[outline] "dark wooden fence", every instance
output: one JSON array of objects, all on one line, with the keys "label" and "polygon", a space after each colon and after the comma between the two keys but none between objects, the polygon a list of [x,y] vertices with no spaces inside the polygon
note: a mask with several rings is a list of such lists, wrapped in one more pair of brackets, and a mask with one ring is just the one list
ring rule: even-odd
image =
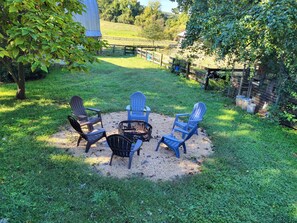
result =
[{"label": "dark wooden fence", "polygon": [[204,85],[205,83],[205,77],[206,77],[205,73],[202,73],[197,70],[197,66],[188,61],[171,57],[165,54],[159,53],[146,48],[139,48],[139,46],[136,50],[136,54],[142,58],[146,59],[148,61],[152,62],[168,69],[173,73],[184,76],[191,79],[194,79],[200,83]]},{"label": "dark wooden fence", "polygon": [[[136,55],[138,52],[138,46],[130,45],[115,45],[111,44],[113,45],[107,45],[109,46],[105,47],[98,52],[101,55]],[[156,51],[156,49],[161,49],[164,47],[156,46],[142,46],[142,48],[151,51]]]}]

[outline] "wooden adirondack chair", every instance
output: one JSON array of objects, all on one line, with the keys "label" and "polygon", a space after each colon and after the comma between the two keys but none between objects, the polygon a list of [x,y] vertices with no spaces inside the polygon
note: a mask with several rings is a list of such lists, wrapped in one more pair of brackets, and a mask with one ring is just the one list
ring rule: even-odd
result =
[{"label": "wooden adirondack chair", "polygon": [[144,94],[140,92],[134,92],[130,97],[130,105],[127,105],[126,109],[128,114],[128,120],[140,120],[144,121],[148,123],[148,120],[149,114],[151,110],[148,106],[144,105],[146,104],[146,98]]},{"label": "wooden adirondack chair", "polygon": [[[199,125],[193,125],[195,126],[188,131],[178,128],[174,128],[170,134],[162,136],[161,140],[158,143],[157,147],[155,151],[158,151],[160,144],[163,143],[168,146],[168,148],[172,149],[175,153],[177,158],[181,158],[180,157],[179,147],[182,146],[184,150],[184,153],[186,153],[186,146],[185,142],[192,137],[192,136],[197,130],[197,126]],[[177,135],[178,132],[182,134],[182,136],[178,138]]]},{"label": "wooden adirondack chair", "polygon": [[[85,108],[83,104],[83,99],[78,96],[73,96],[70,101],[69,103],[72,109],[73,114],[77,119],[80,125],[83,126],[87,126],[89,131],[93,131],[94,128],[93,125],[100,122],[101,124],[102,129],[103,127],[101,113],[100,109],[90,108]],[[93,112],[96,115],[94,116],[89,117],[86,110]]]},{"label": "wooden adirondack chair", "polygon": [[[172,129],[173,129],[176,127],[178,127],[184,130],[188,131],[196,125],[203,120],[203,116],[205,115],[207,109],[205,104],[203,102],[199,102],[194,105],[191,115],[190,113],[178,114],[176,114],[176,116]],[[185,122],[179,119],[183,117],[187,117],[187,121]],[[198,135],[198,132],[197,129],[195,133]]]},{"label": "wooden adirondack chair", "polygon": [[126,137],[122,135],[116,134],[115,134],[108,136],[107,139],[108,144],[112,151],[111,160],[110,158],[110,166],[112,163],[113,156],[116,155],[122,157],[129,157],[129,162],[128,167],[130,170],[134,153],[137,152],[137,155],[139,155],[140,148],[142,144],[142,142],[141,140],[137,140],[136,143],[135,143]]},{"label": "wooden adirondack chair", "polygon": [[92,144],[93,144],[100,140],[101,138],[106,137],[106,133],[104,129],[99,129],[93,130],[93,131],[88,133],[84,133],[81,128],[81,125],[77,122],[75,118],[69,115],[68,118],[69,121],[71,125],[78,133],[80,135],[79,138],[77,142],[77,146],[79,146],[79,144],[82,138],[86,140],[87,142],[85,153],[86,151],[86,154],[89,150]]}]

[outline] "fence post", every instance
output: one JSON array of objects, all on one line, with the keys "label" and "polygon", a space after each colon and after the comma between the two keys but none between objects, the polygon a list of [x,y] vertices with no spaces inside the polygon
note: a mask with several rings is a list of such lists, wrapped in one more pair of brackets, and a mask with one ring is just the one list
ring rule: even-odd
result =
[{"label": "fence post", "polygon": [[154,50],[152,54],[152,60],[154,64],[154,58],[155,60],[154,55]]},{"label": "fence post", "polygon": [[175,68],[174,65],[176,59],[174,58],[172,58],[171,71],[173,73]]},{"label": "fence post", "polygon": [[186,72],[187,78],[190,73],[190,69],[191,63],[189,62],[187,62],[186,67]]},{"label": "fence post", "polygon": [[208,67],[207,72],[204,86],[204,90],[207,90],[209,83],[210,70]]},{"label": "fence post", "polygon": [[160,65],[162,68],[163,62],[163,54],[161,54],[160,57]]},{"label": "fence post", "polygon": [[112,52],[114,55],[115,53],[115,45],[113,45]]},{"label": "fence post", "polygon": [[244,67],[240,81],[240,83],[238,91],[238,95],[242,94],[241,93],[243,81],[246,71],[246,64],[244,64]]}]

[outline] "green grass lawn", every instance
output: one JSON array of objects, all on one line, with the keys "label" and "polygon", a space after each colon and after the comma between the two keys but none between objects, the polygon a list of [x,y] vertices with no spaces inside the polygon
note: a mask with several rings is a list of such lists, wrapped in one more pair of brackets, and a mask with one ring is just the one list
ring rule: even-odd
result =
[{"label": "green grass lawn", "polygon": [[[172,74],[139,58],[132,57],[102,58],[100,63],[90,65],[90,74],[63,72],[57,69],[52,70],[45,79],[26,83],[28,100],[15,101],[16,86],[12,84],[0,84],[0,219],[8,219],[8,222],[155,222],[237,222],[285,222],[297,222],[297,132],[276,125],[268,121],[246,113],[236,107],[232,101],[214,92],[204,92],[197,83]],[[73,157],[63,150],[47,145],[48,138],[68,124],[65,116],[71,113],[68,103],[72,95],[81,95],[86,105],[100,108],[104,112],[123,111],[129,100],[129,95],[136,90],[142,91],[147,97],[147,103],[154,112],[172,115],[183,112],[189,112],[197,101],[204,101],[208,108],[204,121],[200,124],[208,133],[215,146],[215,153],[203,165],[202,173],[194,176],[187,176],[171,182],[151,182],[142,178],[118,179],[100,176],[92,171],[90,167],[79,158]]]}]

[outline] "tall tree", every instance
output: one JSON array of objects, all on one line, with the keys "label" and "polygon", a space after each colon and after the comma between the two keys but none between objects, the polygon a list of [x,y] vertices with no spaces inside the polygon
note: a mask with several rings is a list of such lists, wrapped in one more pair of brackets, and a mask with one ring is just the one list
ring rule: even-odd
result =
[{"label": "tall tree", "polygon": [[[190,10],[190,19],[187,25],[187,37],[184,45],[193,45],[197,42],[204,42],[203,46],[211,53],[215,52],[223,58],[229,55],[234,56],[241,61],[253,64],[260,63],[270,72],[275,73],[278,80],[279,102],[287,86],[292,86],[296,83],[297,63],[296,57],[297,57],[297,0],[282,0],[260,1],[243,0],[239,1],[233,0],[195,0]],[[297,95],[296,89],[291,89],[291,95]],[[183,3],[188,2],[187,0],[177,0]]]},{"label": "tall tree", "polygon": [[[47,71],[51,63],[55,60],[63,60],[65,64],[69,69],[82,70],[86,69],[85,63],[94,60],[93,52],[103,44],[94,39],[86,38],[84,28],[78,23],[73,21],[72,16],[75,13],[81,13],[83,9],[83,5],[78,1],[70,1],[62,0],[58,1],[48,0],[28,0],[24,1],[14,0],[7,0],[5,1],[0,1],[0,19],[1,23],[0,30],[0,63],[7,68],[17,85],[17,92],[16,97],[19,99],[26,99],[25,88],[24,65],[30,64],[32,71],[38,68]],[[14,72],[13,66],[17,66],[19,72]]]},{"label": "tall tree", "polygon": [[142,30],[141,31],[141,35],[147,38],[152,40],[154,46],[154,41],[157,40],[163,39],[165,37],[164,33],[165,27],[164,16],[162,12],[161,11],[161,5],[159,1],[149,1],[147,7],[145,7],[144,12],[140,15],[136,17],[135,25],[141,26]]},{"label": "tall tree", "polygon": [[155,17],[151,17],[148,23],[145,24],[142,28],[141,35],[148,39],[149,39],[153,41],[153,45],[156,40],[161,40],[165,38],[164,31],[165,27],[164,26],[164,20],[162,19],[156,19]]},{"label": "tall tree", "polygon": [[156,0],[157,1],[149,1],[143,12],[143,13],[138,16],[136,16],[135,25],[137,25],[143,27],[149,23],[151,23],[153,18],[155,20],[163,19],[164,17],[164,16],[161,11],[161,6],[160,1]]},{"label": "tall tree", "polygon": [[96,0],[98,1],[99,9],[101,14],[101,18],[108,21],[124,23],[129,24],[134,24],[135,18],[136,16],[141,14],[143,12],[143,8],[137,0]]},{"label": "tall tree", "polygon": [[176,13],[171,17],[166,20],[164,33],[166,37],[166,39],[169,39],[174,40],[177,36],[177,34],[185,30],[187,21],[188,21],[188,17],[187,13]]}]

